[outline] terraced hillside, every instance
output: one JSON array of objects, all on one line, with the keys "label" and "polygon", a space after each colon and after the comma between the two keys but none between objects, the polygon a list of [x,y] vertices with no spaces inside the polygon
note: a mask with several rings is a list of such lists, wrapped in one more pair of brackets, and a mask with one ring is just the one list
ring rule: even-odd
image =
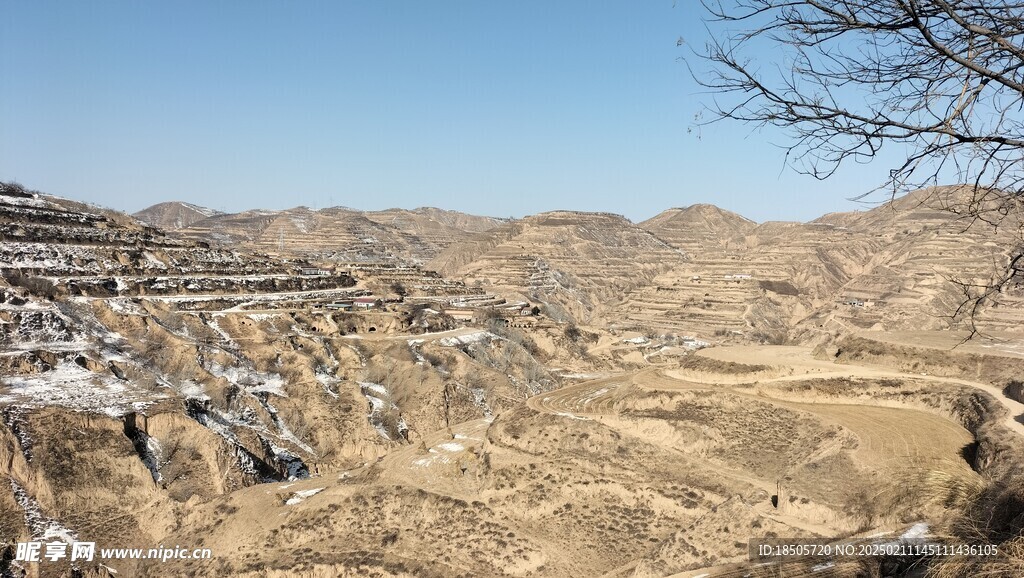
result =
[{"label": "terraced hillside", "polygon": [[[758,224],[708,204],[670,210],[638,225],[616,216],[565,211],[532,216],[510,222],[429,208],[362,212],[347,209],[254,211],[199,220],[180,232],[188,238],[308,257],[334,263],[394,266],[418,263],[468,287],[466,294],[489,292],[515,299],[550,303],[554,316],[594,326],[744,340],[821,342],[864,329],[948,328],[962,326],[965,320],[948,318],[963,300],[962,282],[984,283],[998,271],[1009,248],[1020,242],[1020,229],[1005,225],[997,231],[980,221],[968,227],[950,212],[961,189],[943,188],[914,193],[867,211],[828,215],[809,223],[771,222]],[[1024,292],[1012,283],[995,304],[986,303],[974,320],[990,330],[1015,330],[1024,318]],[[459,287],[438,287],[428,274],[411,277],[402,272],[393,281],[421,288],[428,294],[455,294]]]},{"label": "terraced hillside", "polygon": [[618,323],[628,326],[652,326],[668,331],[697,333],[705,336],[730,332],[755,335],[757,340],[786,338],[790,328],[805,316],[835,299],[840,288],[861,271],[876,247],[880,245],[850,232],[829,226],[769,222],[757,226],[730,240],[728,249],[723,245],[694,253],[689,261],[662,274],[649,286],[638,288],[628,295],[620,308],[622,315]]},{"label": "terraced hillside", "polygon": [[695,258],[704,253],[729,248],[735,240],[756,227],[756,223],[744,217],[709,204],[696,204],[688,207],[669,209],[648,220],[641,222],[639,226]]},{"label": "terraced hillside", "polygon": [[[923,190],[867,211],[828,215],[810,223],[771,222],[737,228],[736,218],[728,222],[707,207],[696,212],[720,217],[716,221],[700,220],[690,229],[668,227],[672,222],[692,223],[695,217],[674,209],[642,224],[690,252],[689,260],[634,290],[622,303],[617,324],[628,327],[647,327],[705,335],[741,335],[763,341],[795,339],[814,341],[865,329],[949,328],[966,321],[949,319],[965,296],[959,282],[985,284],[1005,266],[1007,251],[1021,243],[1019,226],[1007,221],[997,230],[980,221],[968,226],[948,210],[955,202],[958,188]],[[989,331],[1019,328],[1024,315],[1020,283],[1012,283],[994,305],[988,302],[976,320]],[[721,222],[721,233],[708,242],[703,223]]]},{"label": "terraced hillside", "polygon": [[131,215],[145,224],[165,230],[175,230],[185,228],[198,221],[214,216],[224,214],[219,211],[184,202],[164,202],[149,207]]},{"label": "terraced hillside", "polygon": [[685,254],[619,215],[568,211],[557,211],[530,216],[465,242],[454,245],[427,264],[445,275],[463,279],[470,284],[479,284],[494,291],[505,291],[553,303],[580,319],[595,319],[596,312],[625,292],[647,283],[659,273],[685,261]]},{"label": "terraced hillside", "polygon": [[211,296],[254,293],[336,290],[355,285],[349,276],[301,276],[291,266],[265,256],[209,247],[206,243],[182,240],[168,236],[158,229],[141,225],[124,216],[111,216],[99,211],[92,211],[56,198],[34,197],[29,198],[0,194],[0,270],[9,279],[53,294],[79,295],[87,297],[200,295]]},{"label": "terraced hillside", "polygon": [[[833,216],[829,224],[735,223],[740,233],[717,246],[699,226],[690,238],[675,219],[678,247],[616,215],[562,211],[537,215],[472,234],[438,253],[432,270],[390,261],[362,245],[337,250],[358,257],[329,268],[172,236],[117,213],[4,187],[0,210],[0,576],[61,576],[584,576],[745,575],[765,570],[781,575],[886,575],[936,561],[865,558],[796,561],[768,567],[747,560],[747,540],[770,536],[887,541],[906,536],[999,544],[1000,555],[971,562],[969,575],[1020,575],[1024,565],[1018,465],[1024,452],[1020,382],[1024,345],[1019,333],[1005,332],[951,351],[962,332],[854,332],[848,311],[877,309],[834,301],[872,270],[956,269],[973,248],[949,257],[930,253],[936,238],[917,230],[878,237],[855,228],[866,215]],[[213,548],[213,560],[16,562],[14,544],[32,539],[144,548],[163,544]],[[719,344],[801,338],[818,347]],[[905,309],[915,315],[941,303],[935,299]],[[831,325],[851,324],[836,340]],[[484,314],[463,315],[471,302]],[[391,227],[363,216],[367,227]]]},{"label": "terraced hillside", "polygon": [[[958,218],[950,210],[967,201],[964,188],[947,187],[915,192],[868,211],[830,217],[843,219],[847,229],[878,244],[862,272],[854,276],[839,289],[838,305],[810,319],[810,323],[835,323],[847,328],[882,328],[892,330],[938,329],[958,325],[949,318],[964,299],[964,283],[979,288],[990,283],[1005,270],[1009,251],[1024,244],[1020,215],[1011,213],[997,228],[984,222]],[[1021,328],[1024,283],[1018,279],[1008,284],[995,301],[986,302],[977,320],[980,328],[988,331],[1016,330]]]},{"label": "terraced hillside", "polygon": [[[172,539],[190,544],[201,537],[240,545],[220,562],[222,570],[246,576],[299,571],[312,575],[359,571],[422,576],[479,575],[602,575],[648,577],[684,572],[689,576],[742,576],[761,567],[747,561],[747,540],[752,536],[844,537],[859,544],[932,534],[934,521],[967,505],[965,493],[984,484],[979,464],[963,459],[963,447],[999,427],[999,404],[971,385],[813,358],[809,348],[712,348],[723,361],[706,364],[705,382],[660,369],[621,373],[535,395],[490,418],[470,419],[423,437],[421,444],[399,448],[375,464],[344,471],[342,475],[241,490],[202,506],[196,517],[204,523],[174,532]],[[857,576],[904,568],[917,562],[851,557],[843,559],[794,560],[786,564],[785,575]],[[773,362],[774,377],[742,372],[744,365],[730,360]],[[990,573],[1020,568],[1011,556],[984,560]],[[1001,467],[1021,451],[1020,441],[1002,441]],[[172,568],[180,576],[204,567],[194,562]]]},{"label": "terraced hillside", "polygon": [[223,214],[180,203],[163,203],[134,214],[139,219],[163,226],[185,238],[206,241],[216,245],[297,257],[309,257],[346,262],[360,261],[421,262],[431,259],[449,245],[474,233],[487,230],[500,224],[501,220],[432,208],[422,208],[413,210],[395,209],[372,212],[366,212],[340,207],[317,210],[301,207],[281,211],[251,210],[233,214]]},{"label": "terraced hillside", "polygon": [[[451,329],[451,319],[428,308],[357,313],[322,308],[325,304],[366,294],[348,274],[302,275],[292,263],[256,254],[214,248],[170,236],[118,214],[5,186],[0,193],[0,426],[0,575],[63,576],[73,571],[67,559],[44,568],[12,562],[14,542],[34,539],[71,541],[80,537],[104,545],[147,547],[164,541],[175,528],[192,527],[194,506],[250,486],[292,480],[360,467],[453,421],[484,418],[551,381],[528,351],[484,330]],[[77,568],[90,575],[107,575],[97,561]],[[377,334],[410,331],[399,338],[373,339]],[[497,360],[516,360],[518,368],[498,367]]]},{"label": "terraced hillside", "polygon": [[[442,238],[438,234],[450,229],[474,233],[487,231],[501,225],[505,220],[492,217],[480,216],[432,207],[422,207],[412,210],[396,208],[377,211],[368,211],[364,213],[368,218],[382,224],[389,224],[407,232],[434,237],[442,247],[448,246],[452,240],[447,238]],[[438,225],[447,228],[442,230]]]}]

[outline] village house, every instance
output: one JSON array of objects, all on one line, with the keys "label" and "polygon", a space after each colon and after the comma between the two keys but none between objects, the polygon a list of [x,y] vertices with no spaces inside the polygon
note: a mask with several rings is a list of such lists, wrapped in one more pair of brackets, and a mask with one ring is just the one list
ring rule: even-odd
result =
[{"label": "village house", "polygon": [[358,310],[365,310],[379,308],[382,303],[379,298],[372,296],[368,296],[364,297],[358,297],[353,300],[353,307]]},{"label": "village house", "polygon": [[450,316],[457,321],[468,322],[473,321],[476,315],[475,309],[461,308],[446,308],[444,311],[445,314]]}]

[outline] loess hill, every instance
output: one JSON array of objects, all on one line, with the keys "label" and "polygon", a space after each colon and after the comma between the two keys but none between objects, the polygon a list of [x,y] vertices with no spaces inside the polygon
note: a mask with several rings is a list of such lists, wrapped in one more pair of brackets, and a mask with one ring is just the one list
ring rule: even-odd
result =
[{"label": "loess hill", "polygon": [[[969,326],[945,316],[957,302],[958,280],[987,281],[1019,241],[1011,228],[966,227],[946,210],[961,199],[962,189],[923,191],[864,212],[827,215],[812,223],[757,223],[707,204],[670,210],[638,225],[613,214],[559,211],[502,221],[431,208],[363,212],[340,208],[220,213],[181,203],[162,203],[134,217],[2,184],[0,211],[0,576],[553,576],[854,576],[909,572],[922,562],[943,575],[1019,575],[1024,572],[1023,493],[1017,468],[1024,455],[1024,349],[1020,280],[1014,280],[975,319],[985,334],[958,348]],[[754,537],[789,536],[871,542],[907,535],[1000,544],[1000,556],[979,560],[815,559],[765,566],[747,561],[747,541]],[[211,560],[15,562],[15,543],[31,540],[96,541],[100,547],[211,547]]]}]

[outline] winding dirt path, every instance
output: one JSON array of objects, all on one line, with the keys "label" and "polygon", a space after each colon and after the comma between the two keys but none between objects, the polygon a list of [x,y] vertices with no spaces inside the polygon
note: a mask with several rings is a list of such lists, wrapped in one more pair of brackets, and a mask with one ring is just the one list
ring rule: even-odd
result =
[{"label": "winding dirt path", "polygon": [[379,466],[388,472],[391,477],[414,486],[451,496],[473,499],[479,489],[479,480],[476,476],[477,455],[484,442],[486,431],[493,419],[483,418],[453,425],[450,430],[440,430],[426,435],[421,439],[389,453],[379,461]]},{"label": "winding dirt path", "polygon": [[[651,369],[612,377],[593,380],[532,397],[527,400],[527,405],[535,411],[580,420],[599,419],[603,416],[614,416],[617,412],[615,406],[616,401],[642,381],[658,374]],[[812,535],[826,536],[834,533],[835,529],[829,526],[812,522],[774,509],[766,502],[755,507],[755,511],[760,515]],[[701,460],[701,466],[735,482],[773,494],[777,488],[774,482],[751,475],[745,472],[711,460]],[[627,427],[617,427],[613,421],[605,420],[605,424],[623,435],[635,438],[647,443],[655,441]],[[690,459],[694,457],[668,444],[658,444],[663,449]]]},{"label": "winding dirt path", "polygon": [[[883,379],[887,378],[924,380],[940,383],[967,386],[987,393],[1008,410],[1008,415],[1002,421],[1004,426],[1024,437],[1024,404],[1008,397],[998,388],[989,384],[965,379],[908,373],[876,366],[841,364],[814,358],[810,348],[797,346],[738,346],[734,347],[721,347],[702,350],[698,354],[712,359],[745,364],[758,364],[790,367],[795,370],[795,374],[758,380],[763,383],[804,380],[810,378],[853,377]],[[667,376],[679,375],[669,371]]]},{"label": "winding dirt path", "polygon": [[[826,423],[834,423],[855,435],[861,441],[854,451],[858,461],[877,471],[887,472],[895,479],[905,471],[939,470],[966,477],[976,475],[960,457],[962,448],[973,441],[973,436],[957,423],[936,414],[912,408],[870,404],[870,400],[844,403],[790,400],[765,396],[748,388],[737,388],[733,379],[721,384],[681,379],[669,371],[649,369],[584,382],[535,396],[527,400],[528,407],[539,412],[580,420],[598,420],[622,434],[640,438],[649,443],[659,443],[607,417],[618,414],[616,405],[627,393],[638,388],[656,391],[705,390],[712,389],[814,415]],[[836,364],[816,359],[804,348],[760,349],[753,352],[738,347],[722,355],[721,347],[717,359],[742,363],[783,366],[788,374],[769,379],[761,379],[760,383],[835,377],[898,378],[929,379],[936,382],[968,385],[1005,400],[995,388],[967,380],[906,374],[878,368]],[[775,482],[709,459],[700,463],[721,477],[774,494]],[[790,526],[800,534],[835,535],[835,528],[776,511],[765,504],[756,513]],[[669,444],[661,444],[665,450],[686,454]],[[1016,432],[1021,424],[1011,418],[1007,422]]]},{"label": "winding dirt path", "polygon": [[[913,408],[876,405],[870,403],[801,401],[762,396],[745,390],[723,387],[719,391],[815,415],[823,421],[840,425],[857,436],[861,444],[856,452],[866,465],[890,470],[894,464],[933,467],[970,475],[969,469],[959,457],[959,451],[974,439],[962,426],[936,414]],[[614,403],[634,387],[657,391],[707,390],[707,385],[677,379],[653,369],[580,383],[530,398],[526,404],[536,411],[576,419],[593,419],[617,414]],[[775,488],[767,481],[754,478],[721,465],[719,473],[769,491]],[[787,376],[768,381],[790,380],[793,376]],[[820,377],[815,374],[799,378]]]}]

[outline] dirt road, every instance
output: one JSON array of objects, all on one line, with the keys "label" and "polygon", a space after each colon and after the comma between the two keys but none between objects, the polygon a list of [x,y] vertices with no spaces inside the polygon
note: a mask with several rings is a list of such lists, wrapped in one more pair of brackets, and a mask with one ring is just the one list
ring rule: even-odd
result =
[{"label": "dirt road", "polygon": [[[1024,404],[1009,398],[998,388],[989,384],[965,379],[907,373],[877,366],[842,364],[814,358],[811,348],[795,346],[737,346],[733,347],[720,347],[701,350],[698,354],[712,359],[745,364],[758,364],[789,367],[795,370],[793,374],[775,378],[758,380],[763,383],[801,380],[809,378],[852,377],[880,379],[888,378],[925,380],[940,383],[968,386],[982,391],[990,395],[1008,410],[1008,415],[1002,422],[1004,426],[1024,437]],[[673,372],[666,372],[672,377]]]}]

